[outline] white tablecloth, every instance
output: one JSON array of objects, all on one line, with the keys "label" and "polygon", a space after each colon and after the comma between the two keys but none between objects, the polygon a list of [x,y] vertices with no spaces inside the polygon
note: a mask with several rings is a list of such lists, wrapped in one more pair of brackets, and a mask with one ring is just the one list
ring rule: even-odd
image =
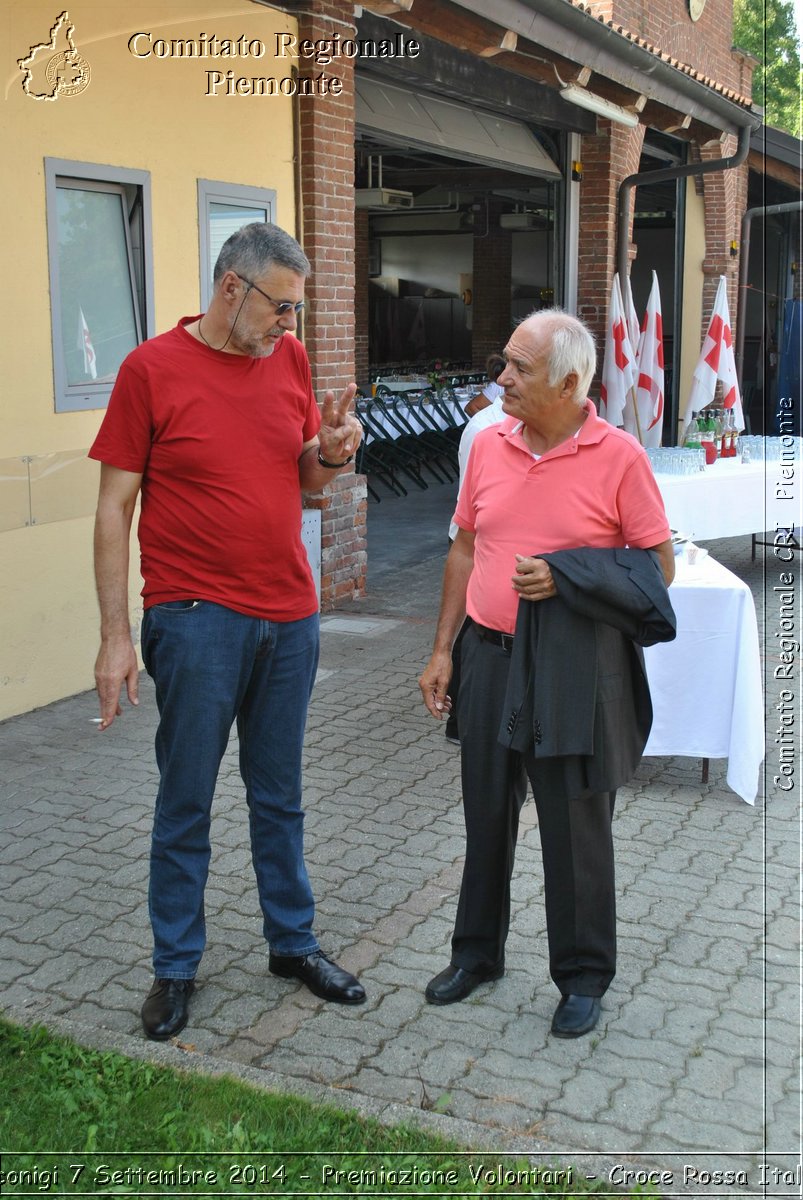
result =
[{"label": "white tablecloth", "polygon": [[390,377],[379,379],[374,383],[376,388],[384,388],[393,393],[402,393],[410,391],[420,391],[430,386],[428,379],[423,376],[402,376],[400,377]]},{"label": "white tablecloth", "polygon": [[803,461],[794,460],[790,479],[785,476],[780,463],[758,461],[742,464],[739,459],[721,459],[693,476],[655,475],[664,501],[670,526],[696,540],[705,540],[770,530],[801,526]]},{"label": "white tablecloth", "polygon": [[764,756],[764,712],[758,632],[752,593],[744,582],[708,555],[692,567],[679,557],[670,596],[677,616],[678,634],[676,641],[647,648],[644,652],[655,718],[644,755],[728,759],[727,784],[748,803],[756,803],[759,769]]}]

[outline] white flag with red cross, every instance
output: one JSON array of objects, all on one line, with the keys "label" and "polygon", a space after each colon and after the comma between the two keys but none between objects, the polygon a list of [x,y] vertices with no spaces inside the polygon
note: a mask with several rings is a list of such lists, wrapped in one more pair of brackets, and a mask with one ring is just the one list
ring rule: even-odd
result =
[{"label": "white flag with red cross", "polygon": [[637,376],[634,407],[625,412],[625,429],[635,435],[645,447],[658,447],[661,443],[664,408],[664,364],[661,302],[657,273],[652,271],[652,284],[639,338],[636,356]]},{"label": "white flag with red cross", "polygon": [[721,275],[709,326],[695,370],[684,417],[684,428],[688,425],[692,412],[698,412],[714,401],[717,382],[722,382],[723,397],[722,402],[724,407],[733,411],[735,428],[741,432],[745,427],[743,412],[737,377],[725,277]]},{"label": "white flag with red cross", "polygon": [[628,332],[632,347],[637,351],[640,335],[640,327],[633,299],[629,275],[626,275],[621,285],[621,292]]},{"label": "white flag with red cross", "polygon": [[97,379],[97,369],[96,356],[82,308],[79,307],[78,347],[83,353],[83,363],[84,373],[93,379]]},{"label": "white flag with red cross", "polygon": [[629,406],[632,410],[636,377],[635,354],[629,335],[618,277],[615,273],[612,286],[600,389],[600,415],[614,426],[623,425],[625,411]]}]

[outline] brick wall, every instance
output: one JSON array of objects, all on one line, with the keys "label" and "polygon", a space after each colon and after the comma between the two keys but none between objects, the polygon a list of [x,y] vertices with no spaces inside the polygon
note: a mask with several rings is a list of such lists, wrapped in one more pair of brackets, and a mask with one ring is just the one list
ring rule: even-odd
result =
[{"label": "brick wall", "polygon": [[[742,216],[747,207],[748,167],[744,165],[739,168],[710,173],[701,177],[705,206],[705,235],[706,251],[702,266],[703,280],[702,337],[707,329],[720,276],[726,276],[729,312],[734,333],[738,302],[738,285],[739,257],[730,254],[730,243],[735,242],[739,246]],[[701,161],[713,161],[731,156],[736,152],[737,140],[733,135],[700,147]]]},{"label": "brick wall", "polygon": [[[589,326],[596,337],[598,349],[598,369],[602,364],[611,284],[616,268],[616,237],[618,188],[625,178],[638,172],[644,129],[631,130],[600,120],[596,137],[583,137],[582,156],[584,175],[581,187],[578,283],[578,314]],[[739,257],[730,253],[730,242],[739,243],[741,217],[747,205],[747,166],[700,176],[698,182],[703,191],[705,207],[705,257],[702,263],[703,287],[701,340],[707,328],[720,275],[726,275],[729,309],[734,332],[737,309]],[[694,149],[694,156],[706,162],[729,157],[736,152],[737,139],[733,136],[724,137]],[[628,250],[629,258],[635,257],[636,248],[631,240]],[[631,238],[634,195],[631,191]]]},{"label": "brick wall", "polygon": [[[342,79],[342,94],[298,97],[298,115],[302,244],[313,268],[306,290],[308,302],[303,335],[311,363],[315,390],[320,399],[325,389],[341,390],[355,375],[354,192],[354,60],[343,57],[324,67],[328,76]],[[321,580],[322,607],[326,608],[364,595],[366,576],[366,481],[349,468],[335,479],[322,498],[308,500],[309,506],[322,508],[322,557]],[[314,0],[314,11],[298,12],[299,37],[315,40],[334,36],[352,37],[357,30],[350,17],[352,9],[340,0]]]},{"label": "brick wall", "polygon": [[732,53],[733,0],[707,0],[702,14],[696,22],[691,21],[686,0],[590,0],[591,11],[638,35],[717,82],[740,91],[744,89],[745,80],[743,60],[737,60]]},{"label": "brick wall", "polygon": [[[618,204],[618,188],[624,179],[638,171],[644,132],[644,127],[632,129],[600,119],[596,136],[583,136],[582,147],[583,176],[580,199],[578,267],[578,315],[587,323],[597,340],[598,354],[598,374],[601,367],[611,286],[616,267],[616,235]],[[635,248],[631,242],[629,256],[634,257]],[[631,198],[631,235],[633,207]]]},{"label": "brick wall", "polygon": [[[598,15],[604,15],[651,42],[666,53],[699,71],[700,76],[750,96],[754,61],[733,49],[733,0],[707,0],[700,18],[695,23],[690,19],[687,0],[598,0],[592,0],[592,10]],[[720,275],[726,275],[731,319],[736,320],[739,258],[730,254],[730,243],[739,241],[741,216],[747,205],[747,167],[701,176],[705,207],[705,229],[706,251],[703,263],[703,333],[707,326]],[[736,138],[728,138],[692,149],[704,162],[727,157],[735,152]]]}]

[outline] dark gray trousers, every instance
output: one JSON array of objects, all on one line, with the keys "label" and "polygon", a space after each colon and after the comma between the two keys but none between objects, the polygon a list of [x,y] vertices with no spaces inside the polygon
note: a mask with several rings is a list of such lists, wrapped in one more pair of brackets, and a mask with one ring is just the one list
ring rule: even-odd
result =
[{"label": "dark gray trousers", "polygon": [[452,964],[467,970],[483,972],[502,965],[510,917],[510,881],[513,868],[520,811],[526,795],[528,777],[533,785],[542,850],[550,974],[562,994],[603,995],[615,974],[616,932],[614,861],[611,823],[616,792],[597,793],[577,799],[555,798],[537,786],[537,769],[534,757],[505,749],[497,740],[511,657],[502,647],[481,639],[473,625],[465,632],[461,648],[461,681],[458,706],[464,812],[466,828],[466,856],[452,945]]}]

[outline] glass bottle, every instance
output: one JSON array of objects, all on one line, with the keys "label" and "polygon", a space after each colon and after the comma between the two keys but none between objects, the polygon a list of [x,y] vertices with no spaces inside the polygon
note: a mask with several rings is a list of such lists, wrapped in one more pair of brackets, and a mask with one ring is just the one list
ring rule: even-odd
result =
[{"label": "glass bottle", "polygon": [[730,447],[730,457],[734,458],[739,455],[739,447],[740,435],[735,423],[735,413],[732,408],[729,412],[730,434],[731,434]]},{"label": "glass bottle", "polygon": [[707,412],[701,412],[698,422],[700,426],[700,438],[702,447],[705,452],[706,465],[711,465],[716,459],[715,430],[715,422],[711,410]]},{"label": "glass bottle", "polygon": [[715,409],[712,415],[714,420],[714,439],[718,457],[725,457],[727,456],[724,450],[724,437],[726,425],[725,420],[725,409]]},{"label": "glass bottle", "polygon": [[697,412],[692,412],[689,422],[684,431],[683,440],[683,445],[688,448],[695,449],[700,449],[700,439],[698,426],[697,422],[698,416]]}]

